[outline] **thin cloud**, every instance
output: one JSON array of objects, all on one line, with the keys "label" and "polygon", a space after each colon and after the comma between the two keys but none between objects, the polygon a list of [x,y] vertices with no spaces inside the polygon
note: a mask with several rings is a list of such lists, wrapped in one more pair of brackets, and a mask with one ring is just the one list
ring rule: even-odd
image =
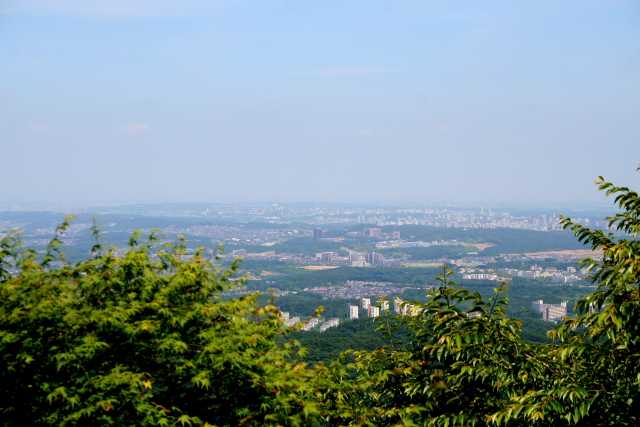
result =
[{"label": "thin cloud", "polygon": [[372,136],[373,134],[373,132],[369,130],[362,130],[358,135],[358,137],[363,137]]},{"label": "thin cloud", "polygon": [[51,129],[50,125],[32,122],[27,125],[27,129],[31,132],[36,133],[42,133],[49,132]]},{"label": "thin cloud", "polygon": [[325,77],[335,77],[359,75],[376,74],[381,74],[400,73],[400,70],[387,68],[342,68],[338,69],[324,69],[290,73],[291,75],[298,76]]},{"label": "thin cloud", "polygon": [[115,133],[124,134],[140,134],[153,132],[151,126],[144,124],[139,124],[137,125],[127,125],[118,129]]}]

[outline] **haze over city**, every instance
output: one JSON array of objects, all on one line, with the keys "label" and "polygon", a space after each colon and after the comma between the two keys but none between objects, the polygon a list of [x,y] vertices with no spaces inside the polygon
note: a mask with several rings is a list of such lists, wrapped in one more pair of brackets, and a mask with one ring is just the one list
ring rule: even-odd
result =
[{"label": "haze over city", "polygon": [[123,203],[270,201],[438,202],[501,203],[602,203],[592,181],[599,175],[620,185],[635,187],[640,153],[640,5],[635,1],[520,1],[448,2],[358,1],[328,2],[278,1],[170,1],[136,0],[86,1],[0,1],[0,201],[5,203],[73,201]]}]

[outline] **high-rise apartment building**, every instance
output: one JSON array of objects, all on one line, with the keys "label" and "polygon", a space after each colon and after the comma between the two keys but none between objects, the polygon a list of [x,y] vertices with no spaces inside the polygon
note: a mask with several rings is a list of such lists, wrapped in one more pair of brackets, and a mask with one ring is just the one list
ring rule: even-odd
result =
[{"label": "high-rise apartment building", "polygon": [[402,307],[401,305],[403,301],[398,297],[397,296],[394,300],[394,311],[399,314],[403,313],[402,312]]},{"label": "high-rise apartment building", "polygon": [[322,261],[325,262],[336,262],[338,259],[338,253],[336,252],[323,252],[322,255]]},{"label": "high-rise apartment building", "polygon": [[367,237],[377,237],[381,236],[382,232],[383,231],[379,228],[365,228],[364,231],[364,236]]},{"label": "high-rise apartment building", "polygon": [[348,317],[351,319],[357,319],[358,317],[359,312],[359,308],[360,307],[356,306],[349,305],[349,313]]},{"label": "high-rise apartment building", "polygon": [[372,265],[376,265],[383,264],[385,260],[384,256],[380,253],[376,252],[366,253],[366,262]]},{"label": "high-rise apartment building", "polygon": [[329,320],[328,320],[323,324],[320,327],[320,332],[324,332],[327,329],[331,327],[338,326],[339,324],[339,318],[334,318]]},{"label": "high-rise apartment building", "polygon": [[563,318],[567,316],[567,302],[563,302],[559,304],[545,304],[543,300],[540,300],[532,302],[532,308],[542,313],[543,317],[543,320],[558,320]]}]

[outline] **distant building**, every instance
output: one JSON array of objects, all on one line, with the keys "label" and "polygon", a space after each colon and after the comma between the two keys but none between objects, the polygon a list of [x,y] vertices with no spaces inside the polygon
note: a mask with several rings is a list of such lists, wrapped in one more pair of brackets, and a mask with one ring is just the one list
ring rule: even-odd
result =
[{"label": "distant building", "polygon": [[349,305],[349,310],[348,317],[351,319],[357,319],[358,317],[359,312],[359,308],[360,307],[356,306]]},{"label": "distant building", "polygon": [[559,304],[544,304],[543,300],[540,300],[532,302],[532,308],[542,313],[543,315],[543,320],[556,320],[561,319],[567,316],[567,302],[563,302]]},{"label": "distant building", "polygon": [[331,327],[338,326],[339,324],[339,318],[335,318],[328,320],[321,325],[319,329],[320,329],[320,332],[324,332],[327,329]]},{"label": "distant building", "polygon": [[385,260],[384,256],[380,253],[376,252],[366,253],[366,262],[372,265],[376,265],[383,264]]},{"label": "distant building", "polygon": [[582,279],[578,276],[574,275],[570,275],[566,276],[558,275],[553,278],[552,281],[558,283],[558,282],[563,283],[574,283],[579,281]]},{"label": "distant building", "polygon": [[365,228],[364,231],[364,236],[367,237],[377,237],[381,236],[382,232],[383,231],[379,228]]},{"label": "distant building", "polygon": [[316,240],[316,241],[321,239],[323,234],[323,230],[320,228],[318,228],[313,230],[314,234],[314,240]]},{"label": "distant building", "polygon": [[393,231],[392,233],[392,237],[395,239],[399,239],[401,238],[401,234],[400,231]]},{"label": "distant building", "polygon": [[360,308],[367,309],[371,306],[371,302],[370,298],[365,298],[361,297],[360,300]]},{"label": "distant building", "polygon": [[338,253],[336,252],[323,252],[322,255],[322,261],[325,262],[336,262],[338,259]]},{"label": "distant building", "polygon": [[386,311],[389,310],[389,301],[382,301],[381,304],[381,309],[382,311]]},{"label": "distant building", "polygon": [[301,330],[306,331],[307,331],[313,328],[318,325],[319,321],[319,319],[317,318],[312,318],[308,320],[307,324],[301,327]]},{"label": "distant building", "polygon": [[522,273],[522,277],[531,277],[536,278],[540,275],[538,271],[523,271]]},{"label": "distant building", "polygon": [[471,274],[463,274],[463,279],[476,279],[493,280],[495,280],[493,281],[501,279],[495,274],[479,273],[475,273]]},{"label": "distant building", "polygon": [[295,325],[295,324],[300,322],[300,317],[293,317],[286,321],[285,322],[285,326],[286,326],[290,327]]},{"label": "distant building", "polygon": [[370,317],[371,318],[380,316],[380,308],[378,307],[369,305],[368,309],[368,317]]},{"label": "distant building", "polygon": [[245,256],[247,253],[246,249],[239,249],[237,250],[233,250],[232,253],[233,256]]},{"label": "distant building", "polygon": [[361,262],[367,262],[366,258],[366,254],[361,252],[360,252],[353,251],[349,252],[349,261],[350,263],[363,261]]},{"label": "distant building", "polygon": [[398,297],[397,296],[394,300],[394,311],[399,314],[402,314],[402,304],[403,300]]}]

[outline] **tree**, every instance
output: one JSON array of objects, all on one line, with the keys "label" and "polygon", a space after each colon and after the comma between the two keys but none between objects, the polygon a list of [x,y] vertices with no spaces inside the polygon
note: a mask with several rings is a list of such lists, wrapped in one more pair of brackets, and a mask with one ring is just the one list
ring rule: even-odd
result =
[{"label": "tree", "polygon": [[[22,249],[19,234],[9,233],[0,243],[0,416],[4,425],[76,425],[89,426],[120,425],[299,425],[319,412],[313,395],[322,385],[296,356],[300,346],[294,341],[275,340],[286,332],[275,306],[257,307],[255,294],[223,302],[220,293],[231,287],[239,265],[235,263],[226,271],[218,271],[202,250],[189,257],[182,241],[157,247],[157,235],[154,231],[144,243],[139,232],[132,235],[128,252],[119,256],[114,250],[105,250],[99,243],[99,228],[94,225],[93,232],[97,239],[93,260],[52,268],[53,263],[63,260],[60,237],[69,226],[70,217],[60,226],[43,259],[38,260],[34,251]],[[14,277],[10,274],[13,268],[19,271]]]},{"label": "tree", "polygon": [[591,273],[591,279],[599,288],[576,304],[577,315],[566,319],[561,327],[550,332],[550,336],[560,340],[562,345],[547,352],[547,359],[561,362],[563,367],[538,390],[532,390],[516,399],[517,404],[512,412],[523,411],[536,418],[558,418],[574,424],[595,425],[623,425],[636,426],[640,423],[640,243],[637,239],[640,228],[640,198],[637,193],[626,187],[618,187],[600,177],[596,183],[607,196],[614,195],[620,212],[608,219],[608,226],[622,234],[622,238],[617,239],[613,233],[606,234],[601,230],[591,230],[566,218],[560,218],[565,228],[571,229],[579,240],[590,245],[594,251],[602,251],[602,259],[588,258],[581,262]]}]

